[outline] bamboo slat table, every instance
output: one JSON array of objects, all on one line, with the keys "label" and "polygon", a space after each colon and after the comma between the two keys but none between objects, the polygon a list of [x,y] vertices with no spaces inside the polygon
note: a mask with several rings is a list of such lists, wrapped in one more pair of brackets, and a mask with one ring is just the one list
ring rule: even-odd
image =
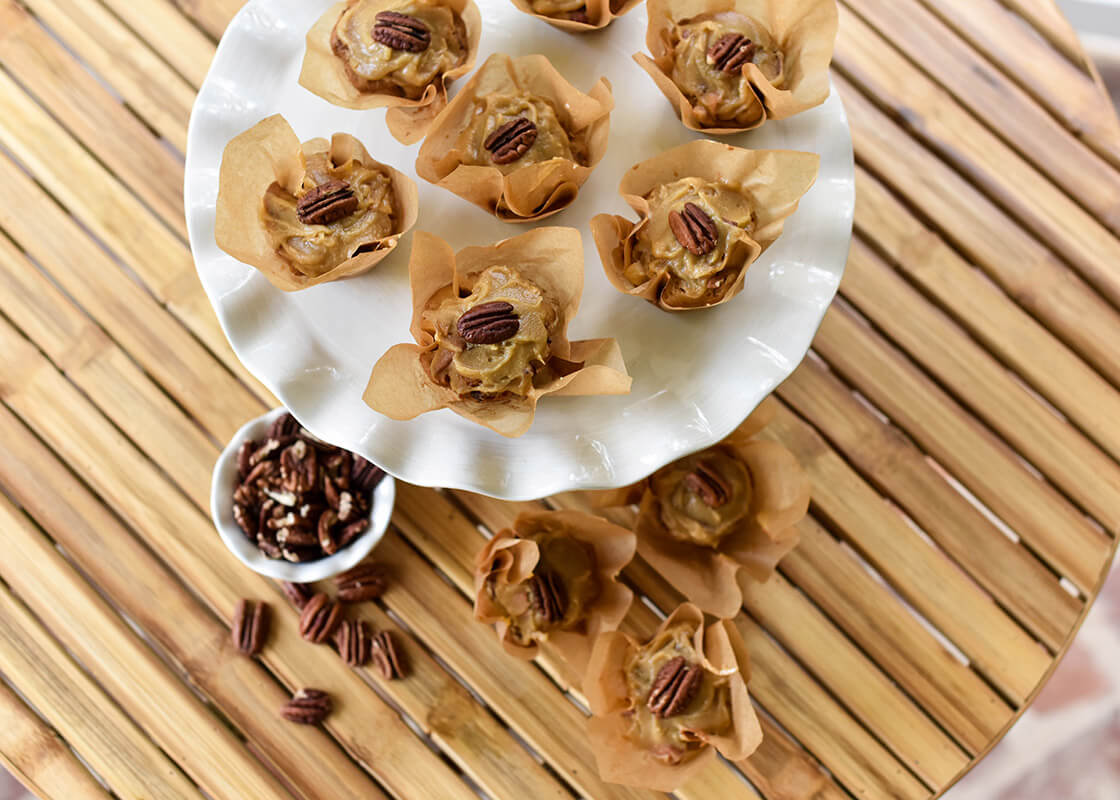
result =
[{"label": "bamboo slat table", "polygon": [[[330,650],[305,644],[277,586],[244,570],[224,550],[207,517],[208,476],[221,443],[273,401],[231,354],[193,271],[182,210],[182,156],[193,95],[237,0],[0,0],[0,589],[0,758],[43,798],[216,798],[630,798],[653,796],[599,782],[570,676],[554,663],[518,663],[502,655],[491,631],[471,621],[468,571],[485,529],[503,527],[519,506],[458,493],[403,487],[393,529],[377,553],[396,573],[390,592],[364,612],[375,627],[395,629],[411,667],[404,681],[349,669]],[[765,744],[745,763],[718,763],[677,794],[682,799],[926,798],[940,794],[993,746],[1036,694],[1068,646],[1112,558],[1120,514],[1120,127],[1082,47],[1049,0],[843,0],[834,78],[850,113],[858,160],[857,231],[844,284],[809,359],[781,389],[775,436],[799,454],[815,483],[800,546],[769,584],[751,587],[737,623],[753,651],[752,695],[764,713]],[[228,640],[228,621],[240,597],[266,599],[277,609],[272,642],[258,662],[238,656]],[[329,690],[340,706],[325,729],[292,726],[275,715],[291,689],[308,684]],[[636,605],[625,627],[642,633],[680,599],[648,566],[635,562],[625,577],[649,602]],[[580,496],[547,501],[579,507]]]}]

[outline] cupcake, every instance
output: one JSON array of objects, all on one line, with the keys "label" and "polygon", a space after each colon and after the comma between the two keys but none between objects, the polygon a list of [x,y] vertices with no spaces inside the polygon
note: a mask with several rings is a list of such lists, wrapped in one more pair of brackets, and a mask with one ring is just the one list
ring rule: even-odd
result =
[{"label": "cupcake", "polygon": [[649,20],[646,40],[651,56],[640,53],[633,58],[650,74],[687,128],[715,134],[729,134],[757,128],[767,120],[783,119],[823,103],[830,93],[828,72],[838,26],[836,0],[788,0],[779,4],[765,0],[649,0],[647,7]]},{"label": "cupcake", "polygon": [[630,607],[633,593],[617,582],[616,576],[633,557],[636,540],[632,532],[590,515],[574,511],[542,511],[521,513],[510,529],[499,532],[479,554],[475,563],[475,618],[481,622],[494,625],[503,647],[518,658],[533,659],[542,647],[558,654],[581,676],[584,670],[597,635],[616,629]]},{"label": "cupcake", "polygon": [[417,175],[456,194],[505,221],[522,222],[544,218],[569,206],[606,151],[613,100],[608,82],[603,78],[585,95],[566,81],[543,55],[533,55],[514,58],[498,53],[489,58],[435,121],[420,150],[416,164]]},{"label": "cupcake", "polygon": [[419,141],[436,115],[447,105],[447,84],[470,71],[478,50],[481,28],[480,13],[472,0],[347,0],[329,8],[307,35],[307,48],[299,81],[303,87],[337,106],[361,110],[389,106],[385,121],[391,133],[404,144]]},{"label": "cupcake", "polygon": [[594,645],[583,684],[591,714],[587,729],[603,781],[668,792],[674,791],[713,759],[717,751],[732,762],[747,758],[761,744],[762,732],[747,691],[751,668],[746,647],[734,624],[724,619],[705,627],[702,611],[688,603],[677,608],[644,644],[618,631],[602,634]]},{"label": "cupcake", "polygon": [[269,117],[229,142],[224,152],[220,172],[215,225],[216,242],[223,251],[261,271],[278,289],[293,291],[366,272],[387,256],[416,221],[418,210],[417,188],[405,174],[372,159],[360,141],[346,134],[335,134],[331,140],[314,139],[302,144],[281,115]]},{"label": "cupcake", "polygon": [[641,218],[636,224],[621,216],[597,215],[590,224],[608,280],[620,291],[647,300],[667,311],[686,311],[718,305],[737,295],[744,287],[747,269],[781,235],[784,223],[816,179],[820,158],[815,154],[792,151],[752,151],[707,140],[697,140],[670,150],[631,168],[620,183],[619,192]]},{"label": "cupcake", "polygon": [[546,395],[627,394],[631,384],[615,339],[603,339],[569,342],[565,330],[577,310],[583,286],[583,250],[577,229],[546,227],[484,247],[473,247],[454,253],[446,242],[428,233],[415,235],[409,269],[413,300],[412,334],[416,343],[395,345],[375,364],[364,397],[369,406],[392,419],[405,420],[444,407],[508,437],[519,437],[530,428],[538,401]]},{"label": "cupcake", "polygon": [[556,27],[571,33],[582,33],[604,28],[616,18],[627,13],[639,4],[642,0],[513,0],[513,3],[519,10],[543,20]]},{"label": "cupcake", "polygon": [[592,495],[598,507],[639,503],[639,514],[635,527],[640,555],[703,612],[728,619],[738,613],[743,601],[739,580],[741,571],[752,580],[765,581],[771,576],[778,563],[799,541],[796,525],[807,513],[811,489],[808,477],[793,454],[777,442],[755,438],[771,421],[777,405],[768,398],[735,432],[715,446],[673,462],[635,486]]}]

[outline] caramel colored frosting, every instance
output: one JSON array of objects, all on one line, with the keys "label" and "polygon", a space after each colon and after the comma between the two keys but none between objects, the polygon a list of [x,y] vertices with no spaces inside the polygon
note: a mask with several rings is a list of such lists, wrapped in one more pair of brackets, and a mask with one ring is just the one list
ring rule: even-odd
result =
[{"label": "caramel colored frosting", "polygon": [[[585,620],[587,607],[597,599],[601,591],[596,574],[597,566],[594,553],[590,545],[569,536],[558,523],[542,520],[537,530],[521,534],[521,538],[537,542],[540,555],[531,580],[522,583],[497,585],[493,580],[486,586],[491,598],[503,611],[510,623],[509,633],[511,640],[524,647],[552,630],[577,630]],[[530,583],[543,575],[554,588],[559,601],[560,617],[554,619],[543,613],[540,604],[533,601]]]},{"label": "caramel colored frosting", "polygon": [[658,716],[649,708],[649,698],[658,674],[664,666],[677,657],[683,658],[686,666],[702,664],[702,654],[697,652],[693,644],[694,629],[686,624],[677,624],[668,628],[648,643],[631,654],[624,666],[628,692],[633,707],[627,712],[630,722],[627,734],[630,739],[667,764],[677,764],[697,754],[706,744],[696,734],[721,735],[732,727],[730,678],[704,670],[700,684],[685,707],[670,716]]},{"label": "caramel colored frosting", "polygon": [[[261,209],[262,222],[278,253],[299,272],[309,277],[318,277],[351,257],[360,246],[390,236],[396,228],[395,199],[390,176],[386,171],[352,160],[340,165],[334,164],[326,152],[308,157],[305,166],[305,174],[297,197],[275,182],[266,192]],[[358,201],[358,209],[342,219],[327,225],[301,223],[297,210],[299,196],[332,180],[348,182]]]},{"label": "caramel colored frosting", "polygon": [[[434,310],[424,312],[424,325],[434,332],[437,348],[429,363],[429,371],[433,380],[449,387],[462,396],[470,395],[479,399],[496,397],[507,393],[523,397],[529,394],[535,379],[543,379],[549,372],[551,332],[559,325],[559,312],[554,302],[536,285],[526,280],[512,267],[495,265],[478,274],[472,288],[460,288],[467,296],[455,297],[449,288],[433,300]],[[458,321],[463,314],[480,305],[498,302],[508,303],[519,323],[516,333],[499,343],[470,344],[459,334]]]},{"label": "caramel colored frosting", "polygon": [[[723,183],[690,177],[659,186],[646,197],[650,207],[649,221],[635,233],[633,259],[623,272],[626,279],[635,286],[641,285],[654,276],[666,272],[672,277],[667,291],[700,301],[707,295],[716,294],[726,278],[720,274],[725,268],[729,233],[736,228],[750,233],[755,225],[752,199],[740,189]],[[669,224],[669,212],[681,212],[687,202],[700,207],[714,222],[717,230],[717,243],[710,252],[699,256],[690,252],[678,241]]]},{"label": "caramel colored frosting", "polygon": [[[669,534],[678,540],[712,548],[718,547],[721,539],[749,513],[752,494],[751,475],[742,462],[719,450],[710,450],[690,456],[674,463],[656,473],[651,480],[652,491],[659,501],[661,521]],[[696,473],[698,469],[714,474],[727,490],[727,498],[714,506],[695,487],[697,478],[689,479],[689,475]]]},{"label": "caramel colored frosting", "polygon": [[750,122],[743,117],[756,116],[759,102],[743,70],[727,74],[708,61],[709,49],[727,33],[740,33],[756,44],[757,49],[752,60],[775,87],[780,87],[784,81],[783,55],[766,30],[750,18],[731,13],[704,15],[677,25],[673,31],[673,63],[670,77],[693,103],[698,117],[706,124],[735,121]]},{"label": "caramel colored frosting", "polygon": [[[497,167],[504,175],[523,167],[556,158],[584,163],[586,159],[580,143],[573,140],[558,118],[555,108],[549,100],[531,95],[527,91],[514,94],[491,93],[476,99],[471,122],[459,137],[458,148],[463,153],[462,164]],[[492,132],[519,118],[529,119],[536,127],[536,138],[532,145],[520,158],[505,164],[496,164],[484,144]]]},{"label": "caramel colored frosting", "polygon": [[[464,23],[452,10],[436,1],[412,0],[387,10],[383,4],[361,0],[345,8],[336,24],[331,37],[332,50],[344,62],[349,79],[358,90],[367,93],[389,93],[415,100],[422,96],[424,89],[444,73],[462,64],[468,55]],[[373,36],[377,12],[391,10],[418,19],[428,27],[431,37],[429,46],[419,53],[395,49],[376,41]]]}]

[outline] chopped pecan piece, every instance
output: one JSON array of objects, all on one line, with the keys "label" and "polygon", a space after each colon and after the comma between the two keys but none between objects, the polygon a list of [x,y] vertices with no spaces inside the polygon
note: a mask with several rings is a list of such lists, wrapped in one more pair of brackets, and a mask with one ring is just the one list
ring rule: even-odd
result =
[{"label": "chopped pecan piece", "polygon": [[314,643],[321,643],[328,640],[341,620],[341,607],[325,594],[317,593],[309,600],[302,610],[299,622],[300,634],[304,639]]},{"label": "chopped pecan piece", "polygon": [[431,33],[426,23],[414,17],[394,11],[381,11],[375,17],[375,25],[373,35],[375,41],[392,49],[415,53],[422,52],[430,46]]},{"label": "chopped pecan piece", "polygon": [[456,325],[457,333],[469,344],[495,344],[506,340],[515,335],[520,327],[520,321],[511,303],[502,301],[494,301],[477,305],[463,313],[459,318]]},{"label": "chopped pecan piece", "polygon": [[696,204],[689,202],[684,205],[682,212],[672,211],[668,214],[669,225],[678,242],[691,253],[697,256],[703,256],[712,251],[718,242],[718,229],[710,216]]},{"label": "chopped pecan piece", "polygon": [[663,665],[655,679],[647,701],[648,708],[655,716],[663,718],[674,716],[684,710],[698,689],[703,677],[703,668],[698,665],[688,665],[683,657],[678,656]]},{"label": "chopped pecan piece", "polygon": [[752,60],[757,50],[757,45],[741,33],[726,33],[709,48],[706,59],[707,63],[726,73],[733,73],[739,71],[744,65]]},{"label": "chopped pecan piece", "polygon": [[237,604],[235,608],[231,636],[232,640],[240,652],[249,656],[256,656],[261,650],[268,634],[270,617],[268,604],[262,602],[254,603],[248,600],[242,599]]},{"label": "chopped pecan piece", "polygon": [[348,182],[338,180],[331,180],[312,189],[301,196],[297,202],[297,214],[301,222],[307,225],[329,225],[348,216],[358,209],[359,201]]},{"label": "chopped pecan piece", "polygon": [[297,724],[314,725],[318,724],[325,720],[332,710],[332,701],[327,693],[317,689],[305,688],[299,690],[280,711],[280,715],[286,720]]},{"label": "chopped pecan piece", "polygon": [[685,486],[699,497],[705,504],[712,508],[718,508],[730,501],[731,487],[718,473],[712,466],[704,462],[700,462],[693,471],[684,478]]},{"label": "chopped pecan piece", "polygon": [[491,153],[491,160],[496,164],[503,165],[518,160],[530,149],[536,140],[538,133],[536,124],[527,118],[520,117],[504,124],[495,130],[484,140],[483,147]]}]

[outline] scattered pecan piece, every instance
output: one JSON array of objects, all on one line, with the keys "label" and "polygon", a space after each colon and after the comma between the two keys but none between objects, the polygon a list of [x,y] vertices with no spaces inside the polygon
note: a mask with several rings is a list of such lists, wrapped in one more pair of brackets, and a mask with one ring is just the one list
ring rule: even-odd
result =
[{"label": "scattered pecan piece", "polygon": [[730,501],[731,487],[718,473],[712,466],[704,462],[700,462],[684,479],[684,483],[689,490],[698,495],[705,504],[712,508],[718,508]]},{"label": "scattered pecan piece", "polygon": [[338,180],[331,180],[312,189],[302,195],[297,202],[297,212],[300,222],[306,225],[328,225],[343,219],[358,209],[359,201],[348,182]]},{"label": "scattered pecan piece", "polygon": [[714,249],[718,240],[718,229],[710,216],[696,204],[690,202],[685,204],[681,212],[671,211],[668,216],[669,224],[676,239],[683,247],[696,256],[703,256]]},{"label": "scattered pecan piece", "polygon": [[697,691],[703,678],[703,668],[698,665],[688,665],[683,657],[677,656],[662,666],[655,679],[646,704],[654,716],[664,718],[673,716],[683,711]]},{"label": "scattered pecan piece", "polygon": [[384,593],[387,583],[388,572],[384,565],[371,562],[365,562],[340,575],[335,578],[339,600],[345,603],[354,604],[378,598]]},{"label": "scattered pecan piece", "polygon": [[535,122],[524,117],[519,117],[506,123],[490,134],[482,144],[485,149],[490,151],[490,160],[497,164],[510,164],[525,155],[537,140],[537,126]]},{"label": "scattered pecan piece", "polygon": [[348,665],[356,667],[363,666],[369,662],[372,654],[372,641],[368,627],[364,621],[352,620],[345,620],[340,625],[335,634],[335,641],[339,654]]},{"label": "scattered pecan piece", "polygon": [[306,688],[298,690],[280,711],[280,715],[286,720],[297,724],[314,725],[318,724],[325,720],[332,710],[332,703],[328,693],[317,689]]},{"label": "scattered pecan piece", "polygon": [[305,607],[313,595],[313,589],[307,584],[282,581],[280,584],[281,589],[292,605],[301,610]]},{"label": "scattered pecan piece", "polygon": [[752,60],[757,50],[757,45],[741,33],[726,33],[709,48],[706,58],[707,63],[726,73],[733,73],[739,71],[744,65]]},{"label": "scattered pecan piece", "polygon": [[429,27],[420,19],[394,11],[381,11],[375,17],[375,25],[373,35],[375,41],[392,49],[415,53],[422,52],[430,46],[431,34]]},{"label": "scattered pecan piece", "polygon": [[341,607],[324,593],[316,593],[307,603],[302,610],[299,622],[300,634],[304,639],[314,643],[322,643],[328,640],[341,620]]},{"label": "scattered pecan piece", "polygon": [[515,335],[520,327],[520,321],[511,304],[503,301],[494,301],[477,305],[463,313],[459,318],[456,325],[457,333],[469,344],[494,344],[502,342]]},{"label": "scattered pecan piece", "polygon": [[249,656],[255,656],[260,652],[268,635],[270,618],[268,605],[262,602],[254,604],[251,600],[241,599],[235,607],[231,636],[233,642],[240,652]]},{"label": "scattered pecan piece", "polygon": [[373,638],[372,645],[372,657],[384,678],[390,680],[402,677],[403,673],[399,656],[389,631],[382,631]]},{"label": "scattered pecan piece", "polygon": [[527,582],[530,602],[532,608],[539,617],[548,624],[554,624],[562,620],[567,608],[567,602],[563,585],[552,573],[546,572],[532,575]]}]

